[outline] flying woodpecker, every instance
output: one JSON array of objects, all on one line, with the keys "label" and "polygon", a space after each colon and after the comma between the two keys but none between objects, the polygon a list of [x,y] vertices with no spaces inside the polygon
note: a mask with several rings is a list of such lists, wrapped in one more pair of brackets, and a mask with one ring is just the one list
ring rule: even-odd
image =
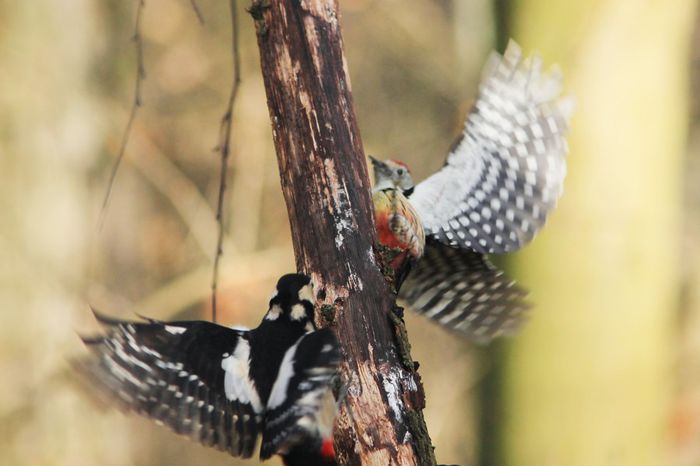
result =
[{"label": "flying woodpecker", "polygon": [[82,338],[92,354],[77,363],[90,382],[125,409],[150,418],[204,445],[228,452],[233,456],[247,458],[253,456],[258,437],[263,436],[259,457],[263,460],[279,454],[287,466],[335,465],[331,433],[332,421],[324,425],[323,410],[329,402],[334,407],[330,386],[336,377],[340,356],[337,339],[330,329],[316,329],[313,322],[315,296],[310,278],[299,274],[289,274],[280,278],[269,302],[269,308],[259,326],[253,330],[234,329],[204,321],[163,322],[159,321],[132,322],[113,319],[95,312],[95,316],[105,329],[105,335]]},{"label": "flying woodpecker", "polygon": [[472,339],[483,341],[499,335],[514,333],[528,306],[524,300],[526,293],[490,263],[485,254],[515,251],[530,242],[543,225],[561,193],[566,167],[568,121],[573,109],[571,98],[560,98],[561,78],[558,69],[542,74],[542,61],[537,55],[524,60],[519,46],[511,40],[503,56],[494,53],[486,65],[475,104],[468,116],[461,136],[450,151],[443,168],[415,186],[406,164],[394,160],[382,161],[371,158],[374,167],[375,181],[373,196],[378,237],[383,247],[395,252],[383,260],[393,274],[399,295],[416,310],[446,327]]}]

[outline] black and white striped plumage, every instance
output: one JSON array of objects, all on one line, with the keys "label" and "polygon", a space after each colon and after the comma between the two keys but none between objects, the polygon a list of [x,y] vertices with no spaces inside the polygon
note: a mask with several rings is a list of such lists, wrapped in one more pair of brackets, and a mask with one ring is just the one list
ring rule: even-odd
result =
[{"label": "black and white striped plumage", "polygon": [[541,74],[541,60],[537,55],[524,60],[519,46],[511,40],[503,56],[494,53],[485,68],[477,100],[466,120],[463,133],[450,152],[444,167],[413,188],[408,171],[377,170],[375,161],[375,184],[402,190],[420,219],[427,240],[423,258],[419,258],[404,283],[400,285],[399,295],[416,310],[448,328],[473,339],[484,341],[498,335],[512,333],[522,319],[521,313],[529,306],[524,302],[525,292],[489,263],[486,253],[503,253],[516,250],[530,242],[543,225],[561,193],[566,169],[566,135],[573,102],[568,98],[560,98],[561,78],[558,71]]},{"label": "black and white striped plumage", "polygon": [[524,300],[527,293],[519,287],[502,272],[490,263],[485,255],[474,251],[454,248],[440,243],[435,240],[428,240],[423,257],[415,264],[400,290],[399,297],[407,302],[413,309],[447,328],[475,341],[483,342],[495,337],[514,333],[523,319],[523,313],[529,306]]},{"label": "black and white striped plumage", "polygon": [[521,49],[512,40],[502,57],[494,52],[485,68],[476,102],[466,121],[462,137],[451,151],[444,166],[437,172],[416,186],[410,200],[422,221],[427,235],[449,245],[485,253],[502,253],[517,250],[529,242],[543,225],[561,193],[566,170],[566,164],[568,119],[573,109],[571,98],[560,99],[561,77],[557,70],[541,74],[541,60],[537,55],[523,60]]},{"label": "black and white striped plumage", "polygon": [[315,330],[313,323],[313,292],[310,279],[304,275],[288,274],[280,279],[265,317],[256,329],[238,330],[203,321],[162,322],[156,321],[130,322],[107,318],[96,313],[97,318],[107,331],[105,335],[83,339],[93,354],[79,365],[90,377],[91,381],[125,408],[151,418],[201,443],[227,452],[234,456],[247,457],[253,456],[258,437],[262,435],[261,458],[265,459],[275,454],[283,455],[301,445],[318,443],[318,419],[323,398],[329,396],[330,384],[336,375],[340,357],[337,340],[331,329]]}]

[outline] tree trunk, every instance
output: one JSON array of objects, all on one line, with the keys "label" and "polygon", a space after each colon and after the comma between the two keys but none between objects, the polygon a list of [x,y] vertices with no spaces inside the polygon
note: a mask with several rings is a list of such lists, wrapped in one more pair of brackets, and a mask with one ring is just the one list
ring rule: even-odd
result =
[{"label": "tree trunk", "polygon": [[584,466],[590,465],[649,466],[668,463],[669,403],[673,388],[673,326],[680,291],[678,282],[681,211],[681,171],[687,121],[687,71],[694,0],[676,0],[671,8],[663,2],[639,2],[635,0],[596,0],[568,3],[545,0],[518,0],[513,35],[527,49],[540,48],[547,63],[561,62],[568,91],[576,97],[578,107],[572,122],[568,173],[561,202],[541,236],[516,259],[517,274],[533,292],[534,307],[531,320],[509,349],[504,368],[505,400],[500,428],[503,433],[501,465],[518,466],[551,465]]},{"label": "tree trunk", "polygon": [[335,326],[345,359],[341,369],[348,395],[335,426],[335,440],[338,459],[341,464],[414,465],[434,464],[434,457],[422,414],[424,398],[421,382],[411,359],[401,320],[394,317],[395,298],[380,271],[374,256],[375,233],[367,168],[354,112],[339,23],[337,2],[330,0],[262,0],[253,2],[250,12],[255,20],[262,67],[283,189],[288,211],[298,269],[312,275],[319,288],[322,303],[317,316],[320,324]]}]

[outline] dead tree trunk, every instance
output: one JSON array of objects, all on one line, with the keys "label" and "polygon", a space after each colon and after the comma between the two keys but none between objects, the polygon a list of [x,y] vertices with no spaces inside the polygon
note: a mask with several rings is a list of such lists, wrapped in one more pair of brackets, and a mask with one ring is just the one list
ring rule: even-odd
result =
[{"label": "dead tree trunk", "polygon": [[347,401],[335,426],[335,442],[339,463],[351,465],[428,465],[436,463],[423,417],[424,397],[420,380],[410,356],[402,321],[394,316],[395,298],[380,271],[374,256],[375,232],[367,168],[354,111],[339,22],[337,0],[256,0],[250,10],[255,21],[262,68],[284,194],[288,210],[298,270],[311,274],[319,286],[323,303],[316,317],[321,324],[336,326],[344,357],[342,371],[348,390]]}]

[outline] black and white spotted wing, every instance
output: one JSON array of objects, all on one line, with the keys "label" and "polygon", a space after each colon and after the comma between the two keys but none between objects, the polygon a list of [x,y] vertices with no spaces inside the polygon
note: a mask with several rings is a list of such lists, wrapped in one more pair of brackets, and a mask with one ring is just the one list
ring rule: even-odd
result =
[{"label": "black and white spotted wing", "polygon": [[474,251],[451,247],[430,239],[425,247],[425,254],[417,263],[400,289],[399,297],[408,303],[413,309],[445,327],[471,339],[481,342],[487,341],[495,337],[514,333],[522,322],[524,313],[529,307],[524,300],[527,293],[489,262],[485,255]]},{"label": "black and white spotted wing", "polygon": [[264,425],[263,440],[261,448],[261,459],[266,459],[276,453],[283,454],[289,451],[292,447],[308,440],[321,437],[318,431],[320,423],[318,418],[323,414],[321,409],[324,399],[329,393],[328,387],[336,376],[340,357],[337,340],[333,332],[327,328],[304,335],[286,352],[268,400]]},{"label": "black and white spotted wing", "polygon": [[561,193],[566,170],[565,156],[567,151],[566,134],[573,103],[571,99],[559,99],[561,80],[559,72],[541,73],[541,59],[536,55],[524,61],[519,46],[511,41],[502,57],[494,53],[486,66],[475,105],[466,120],[463,135],[451,151],[443,168],[416,186],[410,200],[423,222],[426,234],[446,244],[468,248],[485,253],[500,253],[517,250],[530,241],[542,226]]},{"label": "black and white spotted wing", "polygon": [[126,409],[151,418],[205,445],[225,451],[234,456],[249,457],[253,455],[263,418],[264,407],[249,376],[250,355],[249,332],[234,330],[208,322],[130,322],[110,319],[96,313],[97,318],[106,328],[106,335],[84,340],[93,354],[79,365],[91,376],[91,380]]}]

